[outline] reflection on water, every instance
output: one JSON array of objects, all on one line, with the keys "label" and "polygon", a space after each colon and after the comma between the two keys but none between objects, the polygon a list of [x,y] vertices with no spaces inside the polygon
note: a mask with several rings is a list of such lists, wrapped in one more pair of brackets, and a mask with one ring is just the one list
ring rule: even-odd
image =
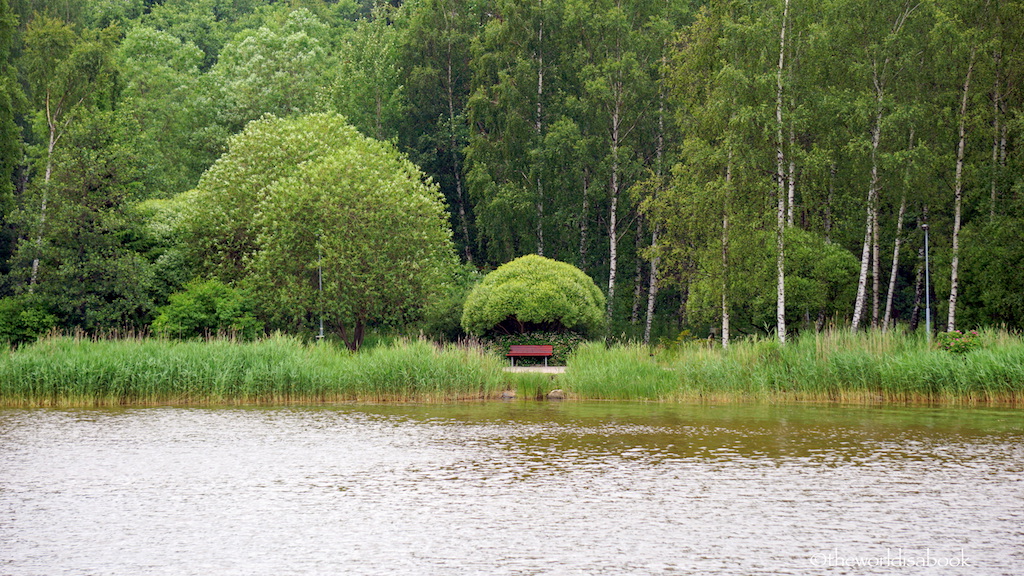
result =
[{"label": "reflection on water", "polygon": [[429,574],[1019,574],[1024,563],[1024,419],[1017,410],[986,409],[799,406],[677,406],[633,404],[495,403],[487,404],[234,409],[0,410],[0,575]]}]

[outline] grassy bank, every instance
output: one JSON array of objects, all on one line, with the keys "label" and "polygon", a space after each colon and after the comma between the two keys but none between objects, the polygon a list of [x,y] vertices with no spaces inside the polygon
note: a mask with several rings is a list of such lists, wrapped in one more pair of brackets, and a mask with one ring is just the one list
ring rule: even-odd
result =
[{"label": "grassy bank", "polygon": [[495,396],[503,385],[500,359],[469,349],[450,347],[439,348],[424,341],[403,342],[353,355],[341,347],[325,344],[308,345],[289,337],[275,337],[247,344],[225,340],[180,342],[152,339],[101,340],[95,341],[70,338],[49,338],[5,355],[0,363],[0,406],[86,406],[119,405],[341,402],[346,401],[368,402],[410,400],[447,401]]},{"label": "grassy bank", "polygon": [[843,331],[803,336],[783,346],[772,340],[736,342],[727,351],[699,342],[669,350],[632,346],[580,345],[569,359],[567,372],[554,379],[545,374],[510,374],[502,371],[506,359],[474,347],[439,346],[423,341],[402,341],[354,354],[331,344],[306,344],[294,338],[276,337],[248,343],[228,341],[180,342],[155,339],[94,340],[52,337],[0,356],[0,406],[68,406],[416,401],[429,402],[498,398],[503,390],[514,390],[519,398],[538,398],[554,388],[564,389],[570,398],[639,401],[807,401],[856,403],[909,402],[1024,404],[1024,340],[1001,332],[982,332],[974,349],[957,355],[917,337],[879,332],[853,334]]},{"label": "grassy bank", "polygon": [[1024,404],[1024,342],[1018,337],[994,331],[981,332],[976,349],[960,354],[943,350],[920,337],[891,332],[852,333],[845,331],[806,335],[782,346],[773,340],[736,342],[728,350],[697,344],[652,354],[647,348],[634,346],[606,347],[592,344],[579,348],[569,362],[567,373],[559,384],[575,398],[671,401],[809,401],[861,403],[884,402],[989,403]]}]

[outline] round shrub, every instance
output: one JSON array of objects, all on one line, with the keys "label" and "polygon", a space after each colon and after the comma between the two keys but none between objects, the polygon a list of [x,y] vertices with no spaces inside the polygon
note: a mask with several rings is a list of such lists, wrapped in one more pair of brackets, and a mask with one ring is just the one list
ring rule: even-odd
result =
[{"label": "round shrub", "polygon": [[462,325],[466,332],[479,336],[489,332],[511,334],[541,330],[555,332],[567,330],[591,336],[600,334],[604,327],[604,315],[605,297],[589,276],[575,266],[536,255],[527,255],[504,264],[486,276],[468,295],[463,311]]}]

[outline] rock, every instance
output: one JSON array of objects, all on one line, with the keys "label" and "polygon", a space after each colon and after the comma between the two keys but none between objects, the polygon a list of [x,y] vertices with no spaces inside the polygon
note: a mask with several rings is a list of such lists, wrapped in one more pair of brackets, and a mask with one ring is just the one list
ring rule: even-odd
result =
[{"label": "rock", "polygon": [[503,391],[500,395],[500,398],[504,400],[515,399],[516,395],[515,391],[509,390],[505,390],[507,391]]},{"label": "rock", "polygon": [[551,391],[547,394],[547,400],[565,400],[566,396],[564,391],[560,389],[556,389]]}]

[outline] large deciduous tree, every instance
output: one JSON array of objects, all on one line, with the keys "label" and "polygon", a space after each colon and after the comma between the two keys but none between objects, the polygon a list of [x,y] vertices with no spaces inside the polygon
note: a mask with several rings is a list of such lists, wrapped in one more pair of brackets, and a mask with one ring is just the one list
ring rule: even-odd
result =
[{"label": "large deciduous tree", "polygon": [[230,143],[230,148],[202,178],[199,187],[181,199],[195,209],[184,218],[189,231],[183,240],[206,249],[224,248],[207,256],[205,268],[227,281],[241,279],[261,302],[271,327],[310,331],[322,320],[354,350],[360,347],[366,325],[373,323],[401,323],[412,319],[452,277],[456,261],[443,200],[436,186],[391,145],[364,136],[337,114],[318,114],[290,119],[267,117],[252,123]]}]

